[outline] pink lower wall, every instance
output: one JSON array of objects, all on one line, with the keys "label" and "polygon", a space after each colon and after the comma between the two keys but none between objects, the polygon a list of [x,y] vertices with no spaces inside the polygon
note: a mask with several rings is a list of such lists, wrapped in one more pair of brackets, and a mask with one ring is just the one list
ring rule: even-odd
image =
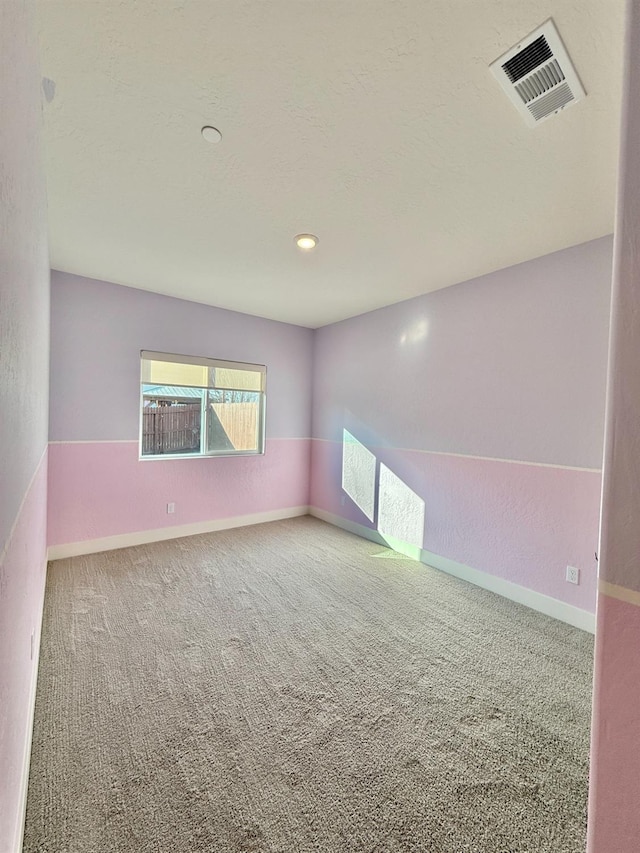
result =
[{"label": "pink lower wall", "polygon": [[[368,449],[426,504],[421,546],[425,550],[529,588],[585,610],[593,611],[595,607],[597,563],[594,556],[597,546],[601,477],[598,471],[514,463],[505,461],[387,448],[367,445]],[[313,440],[311,506],[376,530],[376,518],[370,520],[342,488],[343,444],[338,442]],[[566,565],[582,567],[582,584],[575,586],[565,583]]]},{"label": "pink lower wall", "polygon": [[640,682],[640,657],[638,650],[640,635],[640,595],[633,604],[602,593],[599,597],[596,632],[596,687],[592,728],[592,760],[591,764],[588,850],[592,853],[635,853],[640,849],[640,705],[637,686]]},{"label": "pink lower wall", "polygon": [[[48,542],[53,546],[131,533],[307,506],[309,501],[308,483],[310,444],[309,439],[273,439],[267,441],[264,455],[197,459],[139,460],[139,442],[76,442],[51,444],[49,452]],[[167,515],[166,506],[169,501],[176,504],[175,514]]]},{"label": "pink lower wall", "polygon": [[46,567],[46,530],[47,460],[45,452],[30,486],[0,560],[0,671],[2,678],[0,709],[1,734],[0,747],[0,852],[12,853],[21,830],[26,761],[28,757],[26,750],[30,741],[31,714],[36,662],[44,595]]}]

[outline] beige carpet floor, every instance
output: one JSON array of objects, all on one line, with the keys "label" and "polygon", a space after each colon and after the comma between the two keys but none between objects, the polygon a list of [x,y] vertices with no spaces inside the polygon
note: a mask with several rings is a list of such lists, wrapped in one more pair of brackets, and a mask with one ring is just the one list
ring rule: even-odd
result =
[{"label": "beige carpet floor", "polygon": [[592,654],[592,637],[308,517],[54,562],[48,577],[25,842],[26,853],[312,853],[427,853],[580,853],[584,852]]}]

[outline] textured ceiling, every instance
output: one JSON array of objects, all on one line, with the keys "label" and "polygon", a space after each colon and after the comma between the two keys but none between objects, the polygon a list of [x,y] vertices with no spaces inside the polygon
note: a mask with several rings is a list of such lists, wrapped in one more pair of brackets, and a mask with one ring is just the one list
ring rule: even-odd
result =
[{"label": "textured ceiling", "polygon": [[[166,0],[40,1],[41,73],[55,82],[55,97],[49,87],[44,102],[52,266],[59,269],[308,326],[319,326],[609,233],[613,230],[624,0],[411,0]],[[589,96],[586,100],[533,129],[526,126],[490,73],[488,64],[545,20],[552,14]],[[314,253],[302,254],[292,242],[298,232],[314,232],[321,240]],[[205,143],[199,132],[205,123],[218,127],[224,136],[219,146]]]}]

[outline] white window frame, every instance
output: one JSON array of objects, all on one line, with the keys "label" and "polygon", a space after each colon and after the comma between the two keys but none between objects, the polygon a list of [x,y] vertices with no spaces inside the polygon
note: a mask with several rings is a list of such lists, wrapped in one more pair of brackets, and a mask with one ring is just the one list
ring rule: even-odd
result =
[{"label": "white window frame", "polygon": [[[139,461],[215,458],[220,457],[255,456],[265,455],[266,420],[266,379],[267,367],[263,365],[203,357],[144,350],[140,350],[139,436],[138,441]],[[258,433],[258,450],[236,450],[206,451],[205,447],[208,422],[208,410],[203,400],[203,407],[201,415],[200,451],[192,453],[160,454],[142,454],[143,442],[143,433],[144,385],[149,383],[142,382],[142,368],[144,360],[154,360],[182,364],[256,372],[262,374],[262,389],[258,392],[253,392],[260,394]],[[216,391],[216,386],[198,386],[176,385],[176,387],[212,389]],[[223,388],[217,390],[244,391],[248,389]]]}]

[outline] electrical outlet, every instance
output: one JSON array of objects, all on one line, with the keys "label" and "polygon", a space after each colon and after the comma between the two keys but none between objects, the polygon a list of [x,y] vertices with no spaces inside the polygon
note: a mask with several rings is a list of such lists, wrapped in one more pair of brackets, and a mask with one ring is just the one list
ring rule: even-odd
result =
[{"label": "electrical outlet", "polygon": [[577,567],[567,566],[566,571],[566,581],[573,584],[578,585],[580,582],[580,571]]},{"label": "electrical outlet", "polygon": [[167,514],[171,514],[175,513],[175,504],[174,502],[170,502],[168,503],[167,504]]},{"label": "electrical outlet", "polygon": [[342,495],[341,498],[341,506],[345,506],[346,499],[345,495]]},{"label": "electrical outlet", "polygon": [[36,631],[32,630],[30,640],[30,660],[32,661],[34,660],[35,648],[35,632]]}]

